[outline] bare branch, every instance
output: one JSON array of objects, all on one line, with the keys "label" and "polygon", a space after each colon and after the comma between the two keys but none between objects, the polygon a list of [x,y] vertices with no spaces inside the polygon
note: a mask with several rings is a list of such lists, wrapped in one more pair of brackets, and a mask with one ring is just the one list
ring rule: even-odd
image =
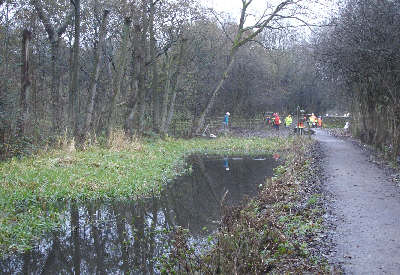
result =
[{"label": "bare branch", "polygon": [[64,33],[71,22],[74,15],[74,11],[71,11],[71,13],[67,15],[64,22],[60,25],[56,31],[54,27],[50,22],[48,15],[45,14],[44,9],[42,5],[40,0],[30,0],[32,5],[33,5],[48,35],[50,40],[52,40],[55,38],[54,36],[56,33],[58,38],[59,37]]},{"label": "bare branch", "polygon": [[74,11],[71,11],[67,16],[65,19],[65,21],[61,24],[57,30],[57,35],[60,36],[66,31],[67,27],[71,24],[72,20],[72,19],[74,16]]},{"label": "bare branch", "polygon": [[[255,32],[251,33],[250,35],[245,38],[240,40],[234,45],[233,46],[232,50],[235,50],[245,44],[249,41],[251,40],[264,30],[272,20],[276,17],[278,13],[282,10],[288,5],[293,3],[293,1],[291,0],[288,0],[281,2],[270,15]],[[242,16],[244,16],[243,13],[245,13],[244,7],[245,8],[247,9],[247,6],[244,5],[242,11]],[[246,0],[241,0],[244,1]]]},{"label": "bare branch", "polygon": [[212,14],[213,14],[220,25],[222,29],[222,30],[227,38],[233,43],[234,43],[234,42],[229,35],[223,23],[220,19],[215,11],[211,9],[212,10],[210,10]]},{"label": "bare branch", "polygon": [[54,37],[54,29],[49,20],[47,16],[45,15],[44,10],[39,0],[31,0],[31,4],[34,6],[37,13],[40,19],[43,24],[46,31],[51,41]]}]

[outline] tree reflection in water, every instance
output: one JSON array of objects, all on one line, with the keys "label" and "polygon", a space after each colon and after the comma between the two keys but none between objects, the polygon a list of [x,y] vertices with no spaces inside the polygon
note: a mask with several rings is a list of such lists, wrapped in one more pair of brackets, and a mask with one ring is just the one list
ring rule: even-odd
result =
[{"label": "tree reflection in water", "polygon": [[14,255],[0,262],[0,270],[6,274],[158,274],[157,259],[168,251],[168,231],[177,226],[188,228],[191,234],[191,241],[201,246],[205,246],[207,233],[202,229],[206,227],[208,232],[216,231],[219,218],[221,198],[229,191],[224,203],[230,205],[238,204],[245,196],[254,196],[257,192],[258,185],[264,183],[266,177],[271,177],[274,169],[278,164],[272,156],[255,158],[245,157],[235,158],[208,156],[191,156],[188,162],[192,167],[192,173],[178,178],[166,187],[159,198],[151,198],[133,202],[120,201],[104,202],[93,202],[82,204],[71,202],[63,207],[64,218],[65,222],[60,230],[49,234],[41,240],[33,251],[20,255]]}]

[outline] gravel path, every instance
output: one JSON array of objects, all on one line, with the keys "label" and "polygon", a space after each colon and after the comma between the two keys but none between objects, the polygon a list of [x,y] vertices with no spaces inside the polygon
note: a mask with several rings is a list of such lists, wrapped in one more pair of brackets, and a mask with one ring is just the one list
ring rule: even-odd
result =
[{"label": "gravel path", "polygon": [[325,183],[327,191],[333,195],[333,202],[330,209],[337,218],[335,223],[336,229],[333,239],[336,246],[336,251],[331,260],[342,265],[345,274],[400,274],[400,192],[393,182],[388,180],[386,173],[368,160],[368,156],[357,146],[348,140],[343,140],[330,136],[324,130],[317,130],[315,137],[320,143],[325,155],[324,168],[327,179]]}]

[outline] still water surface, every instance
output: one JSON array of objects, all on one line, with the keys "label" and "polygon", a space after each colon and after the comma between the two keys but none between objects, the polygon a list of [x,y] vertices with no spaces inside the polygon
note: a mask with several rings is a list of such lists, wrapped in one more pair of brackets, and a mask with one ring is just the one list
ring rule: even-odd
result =
[{"label": "still water surface", "polygon": [[258,185],[264,183],[265,178],[273,176],[273,170],[278,164],[274,156],[244,157],[191,156],[187,162],[192,168],[190,175],[181,176],[169,184],[162,193],[160,197],[128,202],[92,202],[84,204],[69,203],[63,212],[64,224],[59,230],[48,235],[40,241],[34,250],[26,254],[13,256],[0,262],[0,274],[159,274],[158,258],[168,252],[169,232],[173,227],[180,226],[189,229],[191,242],[197,244],[200,248],[207,245],[207,235],[217,229],[220,216],[221,199],[228,190],[224,203],[228,205],[237,205],[246,197],[254,196],[257,192]]}]

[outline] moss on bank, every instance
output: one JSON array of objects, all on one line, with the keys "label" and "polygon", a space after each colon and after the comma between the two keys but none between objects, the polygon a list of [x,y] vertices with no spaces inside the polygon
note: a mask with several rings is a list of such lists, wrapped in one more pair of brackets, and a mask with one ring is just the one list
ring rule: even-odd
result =
[{"label": "moss on bank", "polygon": [[238,138],[223,138],[211,140],[204,139],[182,140],[173,139],[152,141],[146,140],[137,141],[121,146],[113,146],[106,148],[99,146],[91,146],[83,151],[65,150],[57,150],[19,159],[14,159],[0,164],[0,250],[2,254],[12,251],[20,251],[28,249],[41,234],[57,227],[60,210],[55,207],[57,202],[68,200],[107,199],[133,199],[159,193],[167,181],[185,172],[185,157],[195,153],[224,154],[265,154],[290,148],[291,140],[278,138],[265,139],[259,138],[242,139]]}]

